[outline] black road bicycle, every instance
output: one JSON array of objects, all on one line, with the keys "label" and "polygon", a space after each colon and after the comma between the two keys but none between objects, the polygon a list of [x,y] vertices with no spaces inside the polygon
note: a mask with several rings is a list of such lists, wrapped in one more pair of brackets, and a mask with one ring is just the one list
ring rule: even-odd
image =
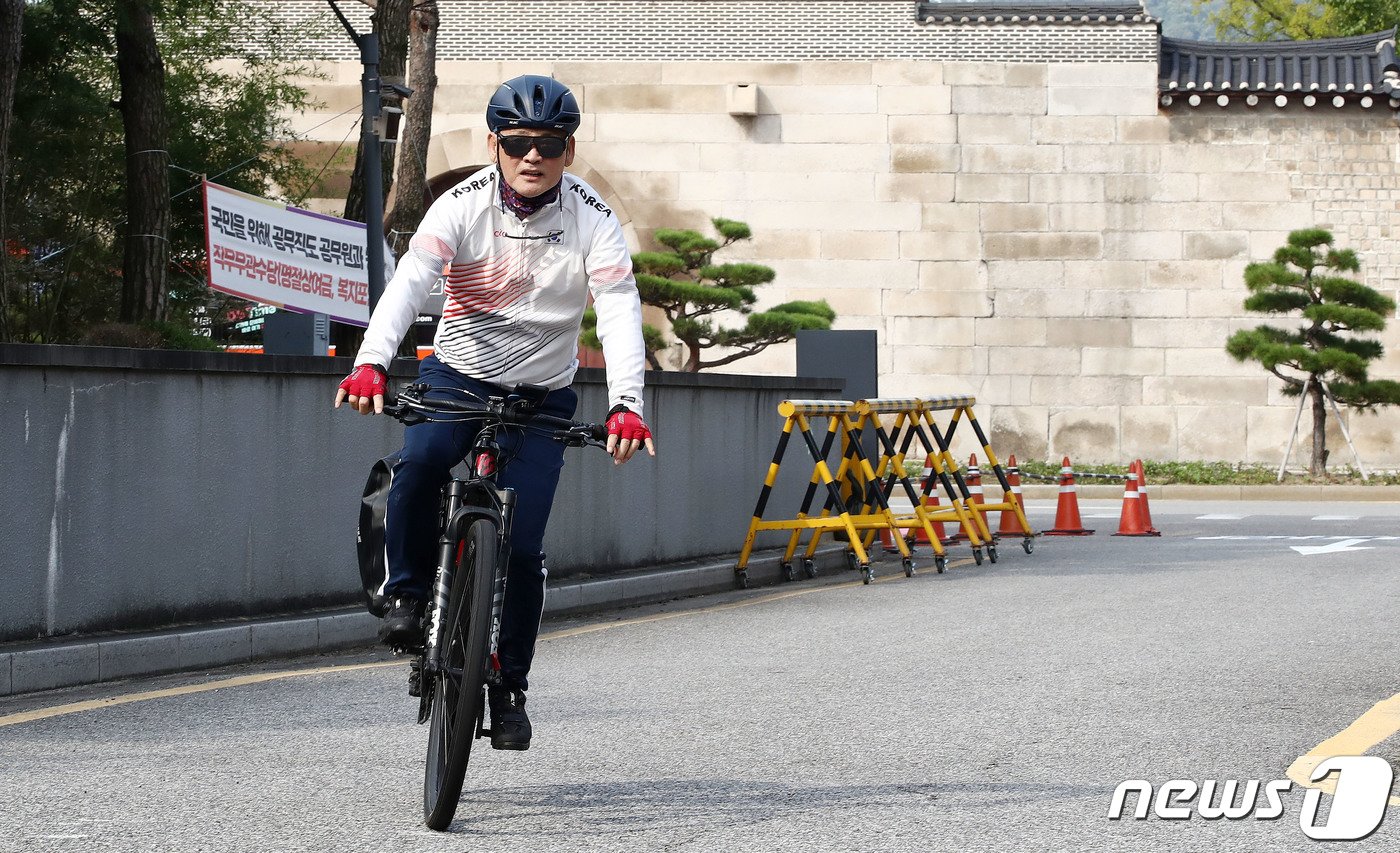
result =
[{"label": "black road bicycle", "polygon": [[424,617],[424,634],[419,645],[394,650],[411,656],[408,692],[420,699],[418,722],[430,724],[424,784],[424,819],[428,827],[441,831],[449,825],[458,805],[474,739],[488,736],[485,696],[487,685],[501,683],[497,650],[509,555],[509,536],[516,493],[496,483],[497,472],[508,463],[496,438],[502,427],[544,432],[567,446],[605,446],[606,427],[547,416],[536,411],[548,390],[538,385],[518,385],[510,395],[482,400],[460,389],[411,384],[383,408],[385,413],[404,423],[480,421],[481,426],[468,458],[469,475],[451,479],[443,488],[439,519],[438,560],[432,595]]}]

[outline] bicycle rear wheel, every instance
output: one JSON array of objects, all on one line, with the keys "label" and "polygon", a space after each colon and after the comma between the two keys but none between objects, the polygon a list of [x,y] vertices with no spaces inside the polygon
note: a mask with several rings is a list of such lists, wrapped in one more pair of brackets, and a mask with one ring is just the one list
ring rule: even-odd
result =
[{"label": "bicycle rear wheel", "polygon": [[434,677],[424,789],[424,818],[427,826],[437,831],[447,828],[457,808],[473,742],[478,733],[478,723],[483,709],[493,589],[498,561],[498,527],[487,518],[473,521],[459,544],[457,566],[454,573],[444,623],[439,634],[441,669]]}]

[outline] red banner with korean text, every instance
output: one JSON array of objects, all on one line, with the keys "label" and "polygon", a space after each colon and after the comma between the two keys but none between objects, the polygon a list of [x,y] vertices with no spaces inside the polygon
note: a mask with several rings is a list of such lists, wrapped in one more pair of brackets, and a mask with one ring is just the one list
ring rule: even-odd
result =
[{"label": "red banner with korean text", "polygon": [[258,302],[307,313],[323,313],[340,322],[363,326],[368,322],[368,281],[365,225],[274,202],[204,181],[209,287]]}]

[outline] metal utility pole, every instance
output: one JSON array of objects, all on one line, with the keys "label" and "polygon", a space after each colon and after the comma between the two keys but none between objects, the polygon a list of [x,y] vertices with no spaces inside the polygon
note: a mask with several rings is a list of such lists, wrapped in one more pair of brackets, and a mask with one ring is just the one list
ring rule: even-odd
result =
[{"label": "metal utility pole", "polygon": [[[326,0],[358,48],[363,69],[361,81],[362,91],[361,165],[365,181],[366,255],[369,309],[372,314],[384,290],[383,183],[380,147],[383,133],[392,143],[397,132],[397,122],[389,119],[396,119],[401,110],[383,107],[379,69],[379,44],[377,32],[358,34],[333,0]],[[401,97],[408,97],[412,91],[406,87],[394,85],[393,89]]]}]

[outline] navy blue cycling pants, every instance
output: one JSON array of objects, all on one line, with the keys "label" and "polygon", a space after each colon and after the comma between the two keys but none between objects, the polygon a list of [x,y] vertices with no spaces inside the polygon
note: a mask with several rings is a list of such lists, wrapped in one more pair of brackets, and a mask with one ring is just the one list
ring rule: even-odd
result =
[{"label": "navy blue cycling pants", "polygon": [[[564,445],[545,434],[505,427],[497,433],[504,465],[497,482],[501,486],[515,489],[517,497],[511,529],[511,554],[498,648],[505,685],[522,690],[528,687],[527,679],[543,609],[546,573],[542,548],[545,530],[563,463]],[[387,596],[409,596],[428,602],[436,565],[440,494],[453,466],[464,459],[473,447],[480,421],[458,423],[425,423],[406,427],[401,460],[394,466],[385,520],[385,537],[389,577],[385,589]],[[429,355],[420,365],[419,381],[434,387],[461,388],[481,397],[503,396],[508,390],[467,377]],[[572,419],[578,400],[572,388],[550,391],[539,411],[558,418]]]}]

